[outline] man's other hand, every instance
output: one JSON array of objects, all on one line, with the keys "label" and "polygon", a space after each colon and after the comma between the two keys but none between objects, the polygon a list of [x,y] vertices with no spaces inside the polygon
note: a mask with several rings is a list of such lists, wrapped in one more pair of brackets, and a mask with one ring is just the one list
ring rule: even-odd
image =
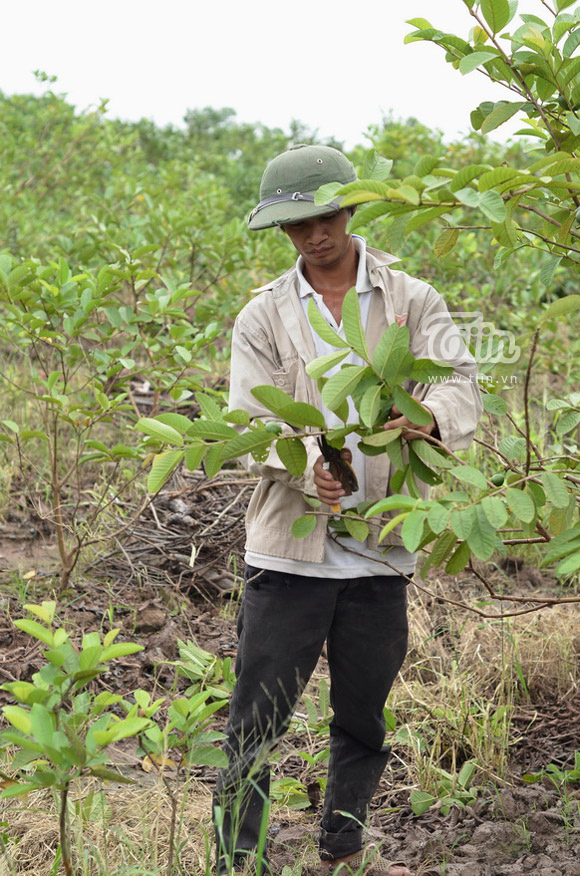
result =
[{"label": "man's other hand", "polygon": [[[402,428],[402,438],[406,440],[412,440],[420,437],[417,433],[428,435],[432,434],[437,428],[436,423],[430,411],[432,419],[430,424],[421,426],[413,423],[405,416],[401,414],[397,407],[394,405],[391,412],[395,417],[383,425],[384,430],[390,430]],[[427,410],[426,406],[422,406]]]}]

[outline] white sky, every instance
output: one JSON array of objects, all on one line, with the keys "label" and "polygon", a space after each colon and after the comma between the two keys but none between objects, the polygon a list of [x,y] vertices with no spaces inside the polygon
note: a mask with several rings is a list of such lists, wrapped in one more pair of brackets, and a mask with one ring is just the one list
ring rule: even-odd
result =
[{"label": "white sky", "polygon": [[[82,110],[107,97],[109,116],[133,120],[146,116],[159,124],[180,124],[187,108],[232,106],[240,120],[287,128],[293,117],[326,136],[334,135],[349,147],[364,141],[364,131],[392,109],[396,117],[414,116],[430,127],[441,128],[449,139],[470,131],[469,113],[481,100],[510,98],[508,93],[475,72],[464,77],[448,65],[441,50],[429,43],[402,44],[411,28],[404,19],[426,17],[438,28],[466,37],[473,22],[461,0],[366,0],[347,4],[334,0],[144,0],[6,0],[1,6],[3,29],[0,57],[0,89],[6,93],[40,93],[45,89],[36,84],[32,71],[40,69],[59,78],[53,88]],[[521,0],[522,11],[543,15],[540,0]],[[515,120],[499,134],[500,138],[522,126]]]}]

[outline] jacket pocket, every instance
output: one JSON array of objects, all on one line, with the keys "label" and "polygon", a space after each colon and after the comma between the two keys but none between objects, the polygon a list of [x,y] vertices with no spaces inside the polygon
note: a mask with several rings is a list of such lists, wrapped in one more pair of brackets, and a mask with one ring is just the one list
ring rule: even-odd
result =
[{"label": "jacket pocket", "polygon": [[298,357],[285,362],[282,367],[272,372],[272,378],[275,386],[281,389],[294,398],[295,398],[299,361]]}]

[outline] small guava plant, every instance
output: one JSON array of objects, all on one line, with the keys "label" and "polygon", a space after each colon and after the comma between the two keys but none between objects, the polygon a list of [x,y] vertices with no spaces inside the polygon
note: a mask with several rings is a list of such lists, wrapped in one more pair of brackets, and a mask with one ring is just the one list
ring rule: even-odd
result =
[{"label": "small guava plant", "polygon": [[10,726],[0,733],[0,749],[8,754],[8,765],[0,775],[5,786],[0,797],[14,797],[45,788],[52,788],[60,797],[59,819],[61,860],[67,876],[73,875],[67,821],[67,804],[71,783],[85,775],[126,783],[133,782],[110,766],[108,747],[122,739],[136,736],[152,724],[150,717],[130,713],[123,718],[112,710],[123,698],[107,691],[95,693],[90,688],[91,682],[109,670],[111,661],[142,651],[142,646],[129,642],[116,642],[120,629],[112,629],[102,637],[97,631],[84,634],[80,646],[75,644],[66,630],[55,623],[56,601],[44,601],[41,605],[28,604],[23,607],[30,616],[14,621],[14,625],[43,644],[46,662],[30,681],[19,681],[3,684],[2,688],[11,694],[16,703],[2,707],[3,717]]}]

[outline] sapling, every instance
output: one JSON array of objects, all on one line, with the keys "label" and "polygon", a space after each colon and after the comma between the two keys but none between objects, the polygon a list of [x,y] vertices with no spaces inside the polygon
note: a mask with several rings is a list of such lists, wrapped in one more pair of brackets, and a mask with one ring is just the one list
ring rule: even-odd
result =
[{"label": "sapling", "polygon": [[130,714],[123,719],[112,710],[123,698],[106,690],[97,694],[90,688],[91,682],[109,670],[111,661],[142,651],[142,646],[129,642],[115,642],[120,629],[111,629],[102,639],[97,631],[83,635],[80,647],[74,644],[66,630],[55,623],[56,602],[45,601],[38,605],[24,605],[29,617],[13,621],[16,627],[42,643],[46,662],[31,680],[6,683],[1,687],[12,695],[16,703],[2,707],[3,716],[12,727],[0,733],[0,748],[9,751],[11,758],[8,773],[1,774],[6,784],[0,797],[14,797],[45,788],[52,788],[60,797],[59,822],[60,850],[65,874],[72,876],[74,871],[70,848],[67,818],[67,805],[71,784],[84,776],[94,776],[100,779],[128,783],[133,781],[110,766],[109,746],[123,739],[136,736],[152,723],[149,717]]}]

